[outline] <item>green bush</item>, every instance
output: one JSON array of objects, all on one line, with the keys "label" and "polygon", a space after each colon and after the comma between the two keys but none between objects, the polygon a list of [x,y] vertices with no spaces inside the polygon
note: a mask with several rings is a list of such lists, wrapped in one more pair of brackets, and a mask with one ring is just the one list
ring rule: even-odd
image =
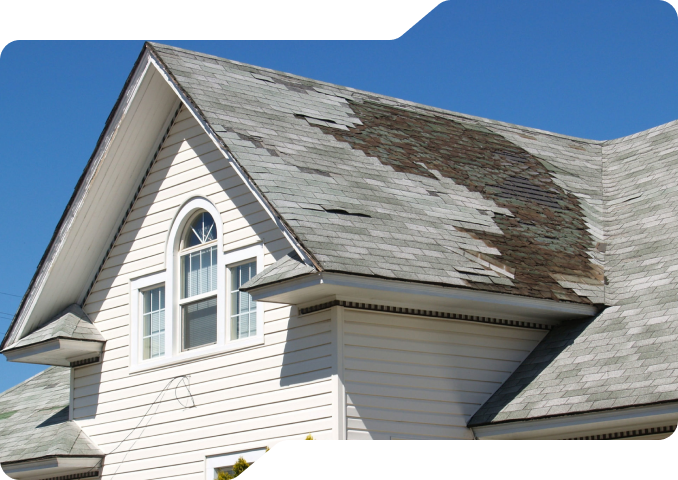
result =
[{"label": "green bush", "polygon": [[[222,471],[218,473],[217,480],[231,480],[238,476],[250,466],[241,455],[233,466],[233,474],[226,471]],[[306,440],[314,440],[313,436],[309,433],[305,439]],[[270,451],[269,447],[266,447],[266,452]]]},{"label": "green bush", "polygon": [[238,476],[247,469],[250,465],[245,460],[242,456],[241,456],[232,467],[233,474],[226,471],[222,471],[218,473],[217,480],[231,480]]}]

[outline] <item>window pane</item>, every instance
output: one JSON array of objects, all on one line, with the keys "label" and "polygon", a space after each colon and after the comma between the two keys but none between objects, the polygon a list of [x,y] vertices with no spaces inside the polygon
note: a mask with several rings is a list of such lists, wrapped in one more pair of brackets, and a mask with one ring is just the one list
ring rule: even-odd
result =
[{"label": "window pane", "polygon": [[213,291],[217,289],[217,247],[213,246],[205,249],[187,254],[181,257],[181,273],[182,279],[181,283],[182,287],[181,298],[185,298]]},{"label": "window pane", "polygon": [[183,334],[183,349],[186,350],[205,345],[216,343],[217,329],[217,303],[216,296],[205,300],[182,306]]},{"label": "window pane", "polygon": [[256,262],[250,262],[250,263],[231,268],[231,321],[233,332],[233,338],[238,339],[256,335],[256,303],[248,293],[239,291],[241,286],[252,278],[256,273]]},{"label": "window pane", "polygon": [[188,248],[212,241],[216,239],[216,227],[212,216],[206,212],[202,212],[192,221],[187,230],[184,239],[184,248]]},{"label": "window pane", "polygon": [[142,316],[143,320],[142,331],[142,341],[143,359],[148,359],[163,355],[165,350],[164,345],[165,313],[165,291],[164,286],[143,292],[143,309]]}]

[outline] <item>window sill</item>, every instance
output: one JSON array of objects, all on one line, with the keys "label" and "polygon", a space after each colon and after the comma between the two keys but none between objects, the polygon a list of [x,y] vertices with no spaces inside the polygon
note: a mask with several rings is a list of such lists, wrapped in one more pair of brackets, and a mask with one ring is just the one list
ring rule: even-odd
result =
[{"label": "window sill", "polygon": [[170,357],[163,357],[159,359],[146,360],[135,365],[130,365],[129,370],[129,374],[136,374],[179,365],[191,362],[234,352],[255,346],[259,346],[264,344],[264,334],[233,341],[220,345],[213,345],[182,352]]}]

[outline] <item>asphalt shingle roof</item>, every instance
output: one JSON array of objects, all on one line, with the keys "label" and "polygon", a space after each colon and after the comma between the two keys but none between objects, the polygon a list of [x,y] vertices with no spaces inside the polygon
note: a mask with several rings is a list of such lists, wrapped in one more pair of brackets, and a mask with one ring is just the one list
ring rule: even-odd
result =
[{"label": "asphalt shingle roof", "polygon": [[[678,255],[671,245],[678,229],[676,173],[678,166],[678,122],[609,142],[584,140],[455,113],[158,44],[149,46],[182,90],[322,270],[609,306],[598,318],[566,324],[553,330],[515,373],[476,414],[471,423],[478,424],[665,401],[678,400],[677,336],[678,310],[674,292],[678,266]],[[287,257],[256,277],[248,288],[302,274],[300,262]]]},{"label": "asphalt shingle roof", "polygon": [[275,283],[310,274],[317,273],[316,269],[310,266],[306,265],[296,252],[292,252],[279,260],[262,271],[245,284],[241,286],[241,290],[246,291],[253,288]]},{"label": "asphalt shingle roof", "polygon": [[605,225],[607,248],[605,255],[605,271],[608,284],[605,289],[606,303],[612,305],[596,318],[564,325],[551,331],[516,371],[479,410],[468,424],[475,425],[663,402],[678,401],[678,297],[675,292],[678,281],[678,251],[675,244],[678,231],[678,122],[671,123],[628,137],[603,143],[605,168],[603,178],[606,198]]},{"label": "asphalt shingle roof", "polygon": [[105,339],[81,308],[77,305],[73,304],[68,307],[50,320],[28,335],[4,350],[10,350],[40,343],[55,338],[59,338],[101,342],[105,342]]},{"label": "asphalt shingle roof", "polygon": [[0,464],[50,456],[103,456],[103,454],[74,421],[68,421],[70,369],[65,367],[50,367],[41,373],[0,394]]},{"label": "asphalt shingle roof", "polygon": [[[601,257],[596,249],[601,230],[599,209],[601,205],[600,172],[602,165],[599,142],[569,138],[458,114],[158,44],[150,44],[153,51],[224,144],[323,270],[475,289],[581,303],[599,303],[602,299],[603,278]],[[585,172],[597,172],[589,177],[581,175]]]}]

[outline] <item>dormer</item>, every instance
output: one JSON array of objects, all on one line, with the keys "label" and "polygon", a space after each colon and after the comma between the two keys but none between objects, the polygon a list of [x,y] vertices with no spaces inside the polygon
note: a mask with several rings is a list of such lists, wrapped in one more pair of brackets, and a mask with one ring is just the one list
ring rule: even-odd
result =
[{"label": "dormer", "polygon": [[73,367],[98,362],[105,343],[104,338],[88,317],[78,305],[73,304],[31,333],[3,350],[2,352],[9,361],[27,363]]}]

